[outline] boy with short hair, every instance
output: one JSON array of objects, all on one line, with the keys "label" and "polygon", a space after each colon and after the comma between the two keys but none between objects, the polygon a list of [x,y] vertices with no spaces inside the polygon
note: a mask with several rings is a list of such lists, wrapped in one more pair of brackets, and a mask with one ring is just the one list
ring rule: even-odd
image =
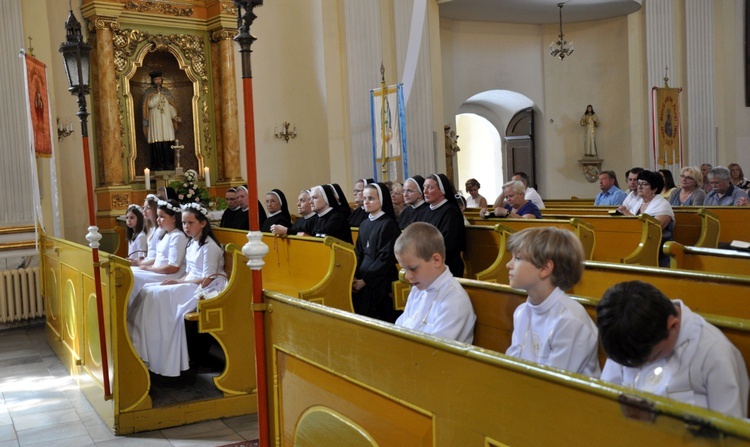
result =
[{"label": "boy with short hair", "polygon": [[468,343],[472,342],[476,318],[469,297],[447,267],[445,263],[445,246],[443,236],[437,228],[430,224],[422,222],[415,222],[408,226],[396,240],[394,249],[396,258],[405,272],[405,276],[412,286],[404,312],[396,321],[396,325],[412,329],[433,335]]},{"label": "boy with short hair", "polygon": [[747,417],[748,392],[748,376],[743,357],[721,331],[690,310],[681,300],[670,300],[654,286],[640,281],[631,281],[617,284],[608,289],[597,306],[597,321],[603,347],[608,357],[600,379],[623,386],[631,387],[741,418]]},{"label": "boy with short hair", "polygon": [[509,271],[510,286],[527,291],[528,299],[515,310],[513,318],[514,327],[511,345],[505,353],[510,356],[598,378],[600,371],[597,355],[598,339],[597,328],[581,304],[574,301],[564,292],[579,281],[583,272],[584,253],[581,243],[571,231],[551,227],[528,228],[509,237],[508,249],[512,254],[511,260],[506,266]]}]

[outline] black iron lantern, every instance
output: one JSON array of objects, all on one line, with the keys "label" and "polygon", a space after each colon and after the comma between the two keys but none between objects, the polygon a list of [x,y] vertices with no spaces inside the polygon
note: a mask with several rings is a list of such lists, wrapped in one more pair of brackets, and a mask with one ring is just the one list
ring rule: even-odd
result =
[{"label": "black iron lantern", "polygon": [[91,46],[83,41],[83,37],[80,24],[71,10],[68,18],[66,22],[66,41],[61,44],[59,50],[62,54],[64,62],[65,69],[69,84],[69,90],[73,95],[88,94],[89,90],[90,54],[91,50]]}]

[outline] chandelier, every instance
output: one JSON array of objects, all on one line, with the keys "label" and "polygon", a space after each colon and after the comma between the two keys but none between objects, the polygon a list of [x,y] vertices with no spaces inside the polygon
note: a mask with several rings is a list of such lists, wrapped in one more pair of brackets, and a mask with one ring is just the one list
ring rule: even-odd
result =
[{"label": "chandelier", "polygon": [[558,3],[559,13],[559,33],[557,42],[552,42],[549,47],[550,55],[558,58],[562,60],[567,56],[571,55],[574,51],[574,48],[572,42],[567,42],[564,37],[562,26],[562,9],[565,3]]}]

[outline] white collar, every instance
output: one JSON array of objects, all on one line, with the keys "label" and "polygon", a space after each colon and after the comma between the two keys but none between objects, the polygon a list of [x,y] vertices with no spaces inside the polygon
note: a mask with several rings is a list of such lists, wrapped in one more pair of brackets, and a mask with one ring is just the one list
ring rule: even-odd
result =
[{"label": "white collar", "polygon": [[311,213],[302,217],[305,219],[309,219],[316,215],[316,213],[315,212],[311,212]]},{"label": "white collar", "polygon": [[381,209],[378,213],[374,214],[370,213],[369,216],[369,220],[372,221],[377,220],[377,219],[385,214],[383,210]]},{"label": "white collar", "polygon": [[426,202],[422,199],[420,201],[413,205],[410,206],[415,209],[419,207]]},{"label": "white collar", "polygon": [[268,217],[271,217],[276,215],[282,212],[281,211],[281,210],[278,211],[268,215]]},{"label": "white collar", "polygon": [[317,214],[322,217],[323,216],[329,213],[333,208],[329,206],[329,207],[322,211],[318,213]]},{"label": "white collar", "polygon": [[448,202],[447,198],[444,198],[442,201],[435,205],[430,204],[430,209],[433,210],[437,209],[444,205],[444,204]]}]

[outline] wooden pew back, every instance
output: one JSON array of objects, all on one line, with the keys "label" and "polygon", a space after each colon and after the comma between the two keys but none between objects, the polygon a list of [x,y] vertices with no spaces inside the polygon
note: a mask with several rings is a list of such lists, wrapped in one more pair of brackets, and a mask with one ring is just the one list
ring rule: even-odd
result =
[{"label": "wooden pew back", "polygon": [[[269,392],[271,435],[281,445],[321,445],[450,446],[549,445],[562,446],[630,444],[635,445],[746,445],[750,439],[750,428],[747,423],[706,410],[577,375],[565,375],[556,370],[510,358],[492,351],[455,342],[445,341],[362,317],[291,299],[269,292],[264,299],[275,311],[265,314],[268,371],[274,386]],[[539,429],[554,426],[565,427],[565,437],[560,430]],[[697,435],[696,425],[711,435]],[[641,420],[631,419],[635,413],[641,416]]]},{"label": "wooden pew back", "polygon": [[620,282],[626,281],[639,280],[652,284],[672,299],[681,299],[696,312],[746,319],[750,319],[750,277],[746,276],[719,274],[628,265],[587,261],[582,279],[569,292],[575,295],[595,299],[599,299],[608,288]]},{"label": "wooden pew back", "polygon": [[685,246],[676,242],[670,241],[665,244],[664,251],[670,255],[670,268],[674,269],[689,270],[704,272],[710,272],[722,274],[730,274],[750,276],[750,253],[731,250],[716,249]]},{"label": "wooden pew back", "polygon": [[[332,237],[320,238],[295,236],[279,237],[264,232],[263,241],[269,248],[269,252],[264,259],[265,264],[262,270],[264,289],[277,291],[292,296],[315,301],[328,306],[353,312],[351,301],[351,286],[356,268],[356,257],[353,246]],[[214,232],[222,244],[233,243],[242,246],[247,242],[247,232],[227,229],[218,229]]]}]

